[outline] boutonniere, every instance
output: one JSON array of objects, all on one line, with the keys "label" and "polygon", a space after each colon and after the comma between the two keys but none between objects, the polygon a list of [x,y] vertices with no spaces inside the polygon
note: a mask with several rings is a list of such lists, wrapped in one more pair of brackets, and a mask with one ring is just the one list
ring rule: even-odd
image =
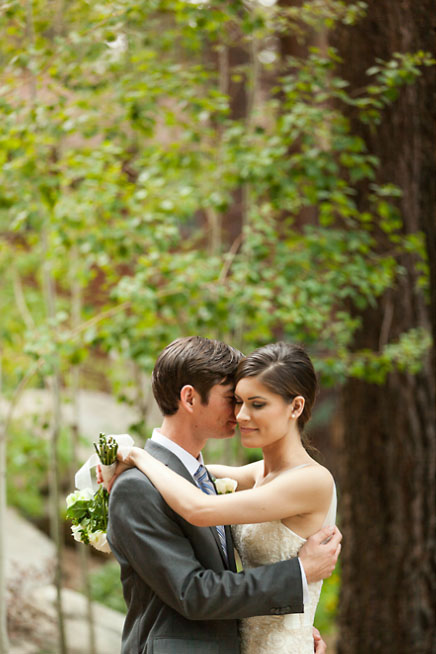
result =
[{"label": "boutonniere", "polygon": [[236,480],[229,478],[219,478],[214,480],[215,487],[218,494],[223,494],[232,493],[236,490],[238,483]]}]

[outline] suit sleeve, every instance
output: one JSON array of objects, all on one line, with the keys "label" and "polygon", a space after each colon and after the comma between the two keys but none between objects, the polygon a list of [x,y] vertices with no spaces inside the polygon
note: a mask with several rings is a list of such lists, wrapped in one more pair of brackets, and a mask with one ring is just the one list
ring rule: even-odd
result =
[{"label": "suit sleeve", "polygon": [[189,540],[183,532],[178,519],[149,480],[137,471],[127,471],[116,481],[110,497],[108,538],[113,550],[127,560],[136,573],[164,603],[191,620],[232,619],[261,615],[303,612],[302,583],[299,563],[297,558],[236,573],[226,570],[218,572],[205,568],[199,561]]}]

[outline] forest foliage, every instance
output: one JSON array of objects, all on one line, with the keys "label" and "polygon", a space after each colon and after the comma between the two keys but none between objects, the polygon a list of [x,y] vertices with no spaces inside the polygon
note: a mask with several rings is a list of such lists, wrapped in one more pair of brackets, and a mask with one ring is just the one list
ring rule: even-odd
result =
[{"label": "forest foliage", "polygon": [[[293,31],[300,40],[308,29],[325,30],[339,21],[352,22],[364,11],[364,3],[308,2],[300,9],[236,2],[123,2],[93,4],[80,1],[54,5],[42,2],[8,3],[1,8],[6,37],[2,42],[0,217],[2,290],[8,309],[0,315],[5,393],[11,393],[36,362],[40,381],[51,373],[54,360],[58,361],[67,385],[71,368],[102,352],[121,362],[131,361],[148,373],[159,350],[176,336],[195,333],[223,339],[245,351],[279,337],[304,343],[311,349],[326,380],[339,381],[350,375],[381,381],[392,366],[416,369],[430,339],[420,331],[411,331],[379,352],[349,352],[359,322],[349,309],[370,305],[403,274],[397,258],[406,249],[414,252],[425,285],[426,266],[420,233],[404,238],[394,200],[402,190],[374,183],[377,162],[340,112],[340,104],[354,104],[361,119],[376,126],[383,107],[431,61],[425,53],[393,54],[391,61],[377,62],[368,70],[368,85],[355,94],[335,72],[338,55],[328,46],[311,47],[307,58],[281,58],[278,45],[281,34]],[[232,116],[229,85],[243,80],[248,106],[242,119]],[[231,239],[226,217],[241,192],[240,232]],[[228,51],[239,46],[247,53],[246,63],[229,69]],[[356,185],[366,188],[369,210],[361,213],[355,204]],[[55,291],[54,312],[47,316],[46,279],[52,279]],[[383,251],[375,246],[378,231],[385,232],[391,247]]]}]

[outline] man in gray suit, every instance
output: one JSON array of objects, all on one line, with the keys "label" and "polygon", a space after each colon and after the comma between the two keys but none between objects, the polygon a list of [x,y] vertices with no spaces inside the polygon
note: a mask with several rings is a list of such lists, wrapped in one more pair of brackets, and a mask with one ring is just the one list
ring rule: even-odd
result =
[{"label": "man in gray suit", "polygon": [[[128,607],[122,641],[122,654],[239,654],[238,619],[258,615],[274,615],[303,612],[303,584],[329,576],[333,570],[340,550],[341,533],[335,530],[332,535],[323,530],[308,540],[297,558],[237,573],[230,530],[191,525],[172,510],[146,476],[133,467],[120,475],[115,481],[110,498],[108,537],[112,550],[120,564],[124,596]],[[236,425],[233,400],[233,376],[242,354],[223,343],[199,337],[180,338],[165,348],[157,360],[152,379],[154,395],[164,415],[163,424],[146,443],[146,450],[193,484],[202,460],[201,451],[209,438],[219,439],[233,437]],[[317,654],[325,653],[325,642],[317,640]]]}]

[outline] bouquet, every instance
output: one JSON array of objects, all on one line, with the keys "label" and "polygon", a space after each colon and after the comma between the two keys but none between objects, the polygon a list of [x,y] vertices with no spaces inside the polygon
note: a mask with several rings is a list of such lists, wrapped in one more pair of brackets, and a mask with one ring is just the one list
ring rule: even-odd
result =
[{"label": "bouquet", "polygon": [[108,553],[111,551],[106,537],[107,525],[108,503],[108,492],[102,485],[96,492],[91,489],[78,490],[68,495],[66,499],[67,508],[66,517],[70,519],[72,523],[71,529],[73,537],[76,541],[91,545],[98,550]]},{"label": "bouquet", "polygon": [[[66,517],[72,521],[72,535],[76,541],[91,545],[98,550],[108,553],[111,551],[106,536],[108,516],[108,506],[109,494],[106,487],[114,473],[119,445],[130,447],[134,443],[129,435],[109,436],[99,433],[99,444],[93,443],[97,455],[92,455],[76,474],[76,486],[78,490],[68,495],[66,499],[67,508]],[[103,479],[103,484],[96,489],[91,477],[90,470],[97,465],[100,465]]]}]

